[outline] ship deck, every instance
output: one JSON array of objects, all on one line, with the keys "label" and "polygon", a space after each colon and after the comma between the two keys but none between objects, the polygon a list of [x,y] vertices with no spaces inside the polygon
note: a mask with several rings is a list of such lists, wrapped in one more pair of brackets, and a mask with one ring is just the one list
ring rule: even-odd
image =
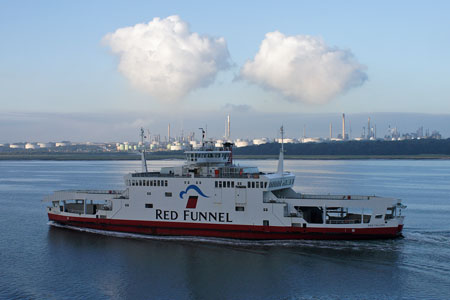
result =
[{"label": "ship deck", "polygon": [[92,200],[104,200],[106,195],[107,197],[113,199],[123,199],[127,198],[125,191],[121,190],[59,190],[50,195],[46,196],[43,200],[43,202],[60,201],[67,200],[84,199],[88,198]]}]

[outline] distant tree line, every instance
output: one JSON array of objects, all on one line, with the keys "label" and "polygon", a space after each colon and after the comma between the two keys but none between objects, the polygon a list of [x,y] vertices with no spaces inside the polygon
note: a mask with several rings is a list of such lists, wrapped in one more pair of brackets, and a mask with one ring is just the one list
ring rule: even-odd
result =
[{"label": "distant tree line", "polygon": [[[418,140],[388,141],[356,141],[317,143],[285,144],[285,155],[420,155],[427,154],[450,155],[450,139],[443,139],[439,140],[433,139],[420,139]],[[261,145],[255,145],[239,148],[234,148],[234,155],[275,155],[280,152],[280,143],[268,143]]]}]

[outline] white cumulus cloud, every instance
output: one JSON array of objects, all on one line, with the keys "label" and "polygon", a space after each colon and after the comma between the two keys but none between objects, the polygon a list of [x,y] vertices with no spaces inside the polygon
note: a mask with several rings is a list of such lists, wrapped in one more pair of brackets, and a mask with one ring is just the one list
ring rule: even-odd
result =
[{"label": "white cumulus cloud", "polygon": [[327,46],[323,40],[319,38],[305,35],[288,36],[276,31],[267,33],[258,51],[253,60],[247,61],[241,69],[240,76],[249,81],[280,92],[287,98],[303,102],[320,104],[328,102],[334,97],[362,84],[367,80],[366,67],[358,63],[352,53],[348,50],[344,50]]},{"label": "white cumulus cloud", "polygon": [[119,71],[136,87],[147,92],[158,100],[173,100],[181,98],[196,88],[208,86],[213,82],[218,71],[229,68],[229,54],[225,38],[214,38],[196,33],[190,32],[189,25],[176,15],[162,19],[156,18],[146,24],[138,24],[134,26],[121,28],[104,36],[103,42],[110,46],[113,53],[118,55],[120,59],[119,66]]}]

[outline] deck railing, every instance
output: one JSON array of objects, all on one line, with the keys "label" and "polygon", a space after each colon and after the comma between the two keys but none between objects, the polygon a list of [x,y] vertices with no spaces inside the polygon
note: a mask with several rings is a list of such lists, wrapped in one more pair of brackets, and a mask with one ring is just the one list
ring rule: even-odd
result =
[{"label": "deck railing", "polygon": [[[266,173],[260,173],[249,174],[249,173],[242,174],[236,173],[221,173],[217,176],[213,175],[200,175],[194,174],[194,178],[227,178],[250,179],[257,179],[262,175],[266,175]],[[181,175],[173,174],[163,174],[155,172],[149,172],[145,173],[134,173],[130,175],[134,178],[145,178],[149,177],[166,178],[192,178],[192,175],[188,174]]]},{"label": "deck railing", "polygon": [[62,191],[58,191],[56,192],[73,193],[77,193],[94,194],[110,194],[119,195],[123,193],[125,191],[121,190],[64,190]]}]

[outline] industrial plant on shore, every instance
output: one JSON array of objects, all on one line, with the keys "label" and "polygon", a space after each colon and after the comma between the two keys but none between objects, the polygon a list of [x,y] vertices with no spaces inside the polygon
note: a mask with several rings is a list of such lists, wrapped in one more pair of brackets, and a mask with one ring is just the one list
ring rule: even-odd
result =
[{"label": "industrial plant on shore", "polygon": [[[196,137],[194,131],[185,136],[182,130],[180,136],[173,136],[171,130],[171,125],[168,123],[167,136],[161,136],[161,134],[152,134],[147,129],[144,142],[106,142],[94,143],[90,142],[80,143],[76,143],[68,141],[54,142],[20,142],[8,144],[0,144],[0,152],[28,151],[59,152],[133,152],[138,150],[144,148],[150,151],[180,151],[190,149],[196,149],[201,147],[201,143]],[[377,126],[368,117],[367,127],[363,126],[361,135],[352,139],[346,127],[346,119],[345,114],[342,114],[342,126],[336,136],[334,136],[332,122],[329,126],[329,133],[328,137],[307,137],[305,133],[305,127],[303,127],[303,136],[299,137],[284,137],[284,143],[288,144],[307,143],[322,143],[356,141],[398,141],[420,139],[442,139],[441,134],[437,131],[424,130],[423,125],[412,133],[407,133],[401,134],[399,130],[395,127],[390,127],[383,137],[377,137]],[[255,145],[261,145],[276,142],[281,142],[279,137],[268,137],[240,139],[242,138],[232,139],[231,134],[231,126],[230,115],[226,117],[225,132],[224,136],[217,138],[209,138],[207,128],[201,129],[206,138],[215,141],[216,146],[220,146],[225,142],[230,142],[234,143],[235,147],[240,148]]]}]

